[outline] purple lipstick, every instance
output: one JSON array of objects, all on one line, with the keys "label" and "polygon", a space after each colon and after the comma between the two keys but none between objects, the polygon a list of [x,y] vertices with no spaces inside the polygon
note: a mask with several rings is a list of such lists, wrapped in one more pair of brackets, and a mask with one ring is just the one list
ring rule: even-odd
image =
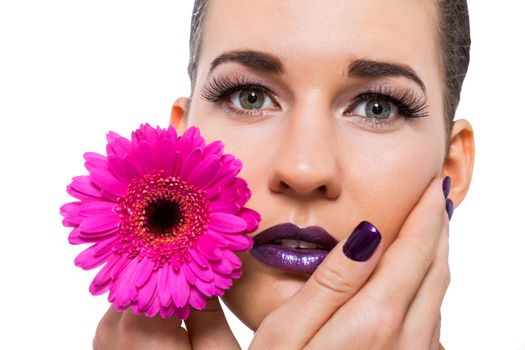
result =
[{"label": "purple lipstick", "polygon": [[337,242],[329,233],[319,226],[310,226],[301,228],[292,223],[283,223],[268,228],[253,237],[254,241],[254,245],[250,252],[253,256],[263,263],[270,266],[288,271],[306,273],[312,273],[321,263]]}]

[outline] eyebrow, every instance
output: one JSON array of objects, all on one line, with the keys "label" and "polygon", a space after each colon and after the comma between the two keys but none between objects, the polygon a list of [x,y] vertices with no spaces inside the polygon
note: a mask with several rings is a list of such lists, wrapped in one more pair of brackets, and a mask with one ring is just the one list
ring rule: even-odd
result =
[{"label": "eyebrow", "polygon": [[[346,77],[374,78],[392,76],[400,76],[413,81],[426,93],[426,87],[422,80],[414,70],[410,66],[403,64],[362,59],[358,59],[351,62],[346,71]],[[263,73],[280,74],[284,74],[284,66],[278,57],[271,54],[259,51],[249,50],[235,50],[228,51],[218,56],[211,62],[210,66],[209,75],[218,65],[230,62],[234,62]]]},{"label": "eyebrow", "polygon": [[426,93],[426,87],[422,80],[414,70],[410,66],[403,64],[382,62],[363,59],[359,59],[352,62],[349,66],[346,74],[348,78],[353,76],[367,78],[372,78],[388,76],[400,76],[413,81]]},{"label": "eyebrow", "polygon": [[255,70],[268,73],[281,74],[284,72],[283,64],[277,57],[270,54],[258,51],[246,50],[240,51],[229,51],[222,54],[215,58],[211,63],[210,73],[219,65],[228,62],[236,62]]}]

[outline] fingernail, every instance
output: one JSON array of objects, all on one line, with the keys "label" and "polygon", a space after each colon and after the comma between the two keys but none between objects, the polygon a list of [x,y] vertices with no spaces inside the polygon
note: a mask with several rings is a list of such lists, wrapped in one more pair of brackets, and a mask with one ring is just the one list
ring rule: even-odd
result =
[{"label": "fingernail", "polygon": [[362,221],[354,230],[343,246],[343,253],[352,260],[362,262],[368,260],[374,252],[381,240],[381,235],[378,229],[372,224],[366,221]]},{"label": "fingernail", "polygon": [[446,176],[443,181],[442,186],[443,191],[445,198],[448,198],[449,192],[450,194],[451,184],[451,178],[448,176]]},{"label": "fingernail", "polygon": [[447,199],[446,201],[446,205],[445,206],[449,219],[450,220],[453,214],[454,209],[454,205],[452,200],[451,199]]}]

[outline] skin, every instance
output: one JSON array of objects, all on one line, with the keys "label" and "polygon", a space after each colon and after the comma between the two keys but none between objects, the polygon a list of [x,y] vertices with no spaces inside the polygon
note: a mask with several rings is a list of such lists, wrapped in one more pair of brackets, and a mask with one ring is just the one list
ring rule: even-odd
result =
[{"label": "skin", "polygon": [[[222,299],[236,316],[256,333],[251,348],[303,348],[331,344],[331,348],[344,348],[350,344],[360,348],[416,348],[413,341],[416,335],[427,348],[439,348],[440,308],[449,280],[448,257],[448,220],[445,212],[441,181],[446,174],[452,178],[450,197],[457,207],[465,197],[471,180],[474,155],[473,130],[466,120],[455,120],[448,145],[443,113],[442,72],[438,58],[437,15],[432,1],[409,0],[331,1],[273,1],[211,0],[204,26],[200,58],[193,98],[180,97],[173,105],[170,122],[181,133],[190,125],[198,126],[206,141],[223,140],[226,152],[233,154],[244,163],[240,176],[247,180],[253,194],[246,206],[259,212],[263,220],[252,236],[277,223],[293,222],[300,226],[320,225],[341,242],[312,276],[291,273],[266,266],[247,253],[241,255],[244,273]],[[193,313],[186,324],[189,333],[184,331],[177,320],[149,319],[126,312],[119,314],[111,308],[101,322],[94,340],[94,348],[152,348],[173,345],[200,348],[211,344],[219,348],[233,348],[237,345],[216,300],[211,300],[207,310]],[[408,90],[426,101],[428,117],[406,120],[401,116],[392,118],[393,122],[376,128],[351,101],[364,89],[378,84],[403,93]],[[235,73],[272,90],[260,115],[233,115],[227,105],[239,108],[239,100],[216,103],[203,99],[200,94],[212,77],[228,77]],[[340,247],[361,220],[370,221],[381,231],[382,241],[372,258],[363,263],[353,262],[342,255]],[[402,76],[345,78],[345,68],[357,59],[399,63],[410,66],[426,86],[425,93],[414,81]],[[211,60],[227,50],[256,50],[274,55],[282,62],[284,74],[264,73],[234,62],[223,63],[209,73]],[[377,328],[387,329],[378,336]]]}]

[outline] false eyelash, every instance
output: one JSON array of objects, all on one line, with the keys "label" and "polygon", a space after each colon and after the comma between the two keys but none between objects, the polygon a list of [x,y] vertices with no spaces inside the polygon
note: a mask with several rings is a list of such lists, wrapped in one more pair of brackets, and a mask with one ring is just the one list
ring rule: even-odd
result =
[{"label": "false eyelash", "polygon": [[[414,92],[410,90],[399,91],[388,86],[383,85],[375,86],[363,91],[351,101],[351,107],[357,103],[369,100],[373,98],[378,98],[386,100],[396,105],[401,115],[407,119],[420,118],[428,116],[428,106],[425,100],[421,98]],[[202,98],[208,101],[217,103],[238,90],[249,89],[255,89],[272,94],[274,93],[269,89],[260,85],[257,81],[248,80],[242,76],[234,74],[231,78],[214,78],[206,85],[201,93]],[[250,114],[252,112],[236,112],[239,113],[246,113]]]},{"label": "false eyelash", "polygon": [[201,93],[202,98],[210,102],[218,102],[224,98],[235,92],[239,90],[246,89],[255,89],[272,94],[274,93],[269,89],[259,85],[255,82],[247,80],[241,76],[233,75],[232,78],[213,78],[208,85],[207,84]]},{"label": "false eyelash", "polygon": [[363,92],[352,101],[352,106],[357,103],[369,100],[374,98],[379,99],[383,99],[396,105],[401,115],[407,119],[427,117],[429,115],[428,110],[428,106],[425,100],[419,97],[416,93],[411,90],[399,91],[388,86],[380,85]]}]

